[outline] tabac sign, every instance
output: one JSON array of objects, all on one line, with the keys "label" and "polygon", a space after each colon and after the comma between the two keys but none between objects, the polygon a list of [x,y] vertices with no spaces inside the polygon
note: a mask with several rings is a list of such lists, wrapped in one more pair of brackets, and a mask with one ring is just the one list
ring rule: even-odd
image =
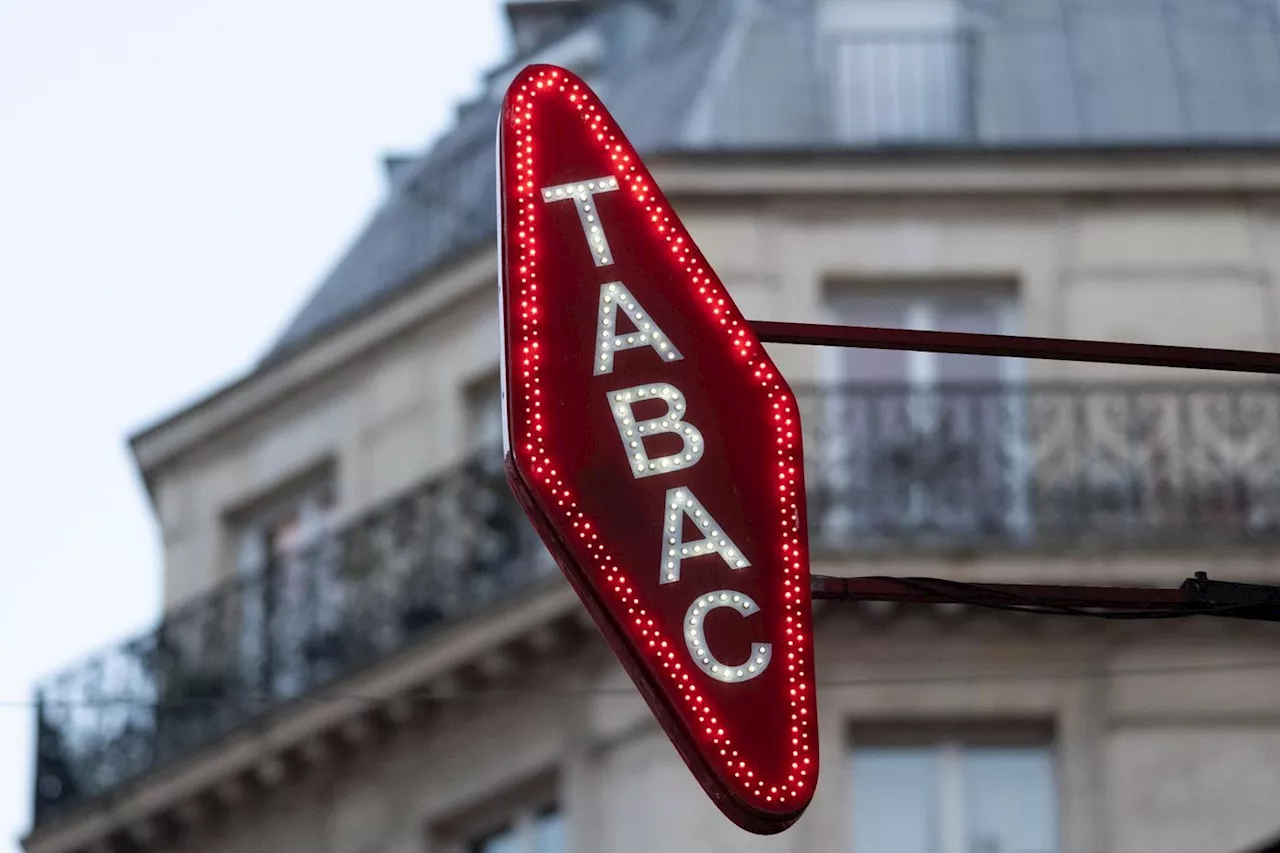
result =
[{"label": "tabac sign", "polygon": [[1135,619],[1206,615],[1280,622],[1280,587],[1209,580],[1203,571],[1174,589],[957,582],[926,578],[809,576],[800,421],[794,395],[760,344],[770,342],[1161,366],[1280,375],[1280,354],[1160,345],[745,320],[613,119],[585,83],[560,68],[532,65],[512,82],[501,113],[498,154],[506,462],[513,489],[550,550],[696,777],[727,816],[754,833],[777,833],[795,822],[812,798],[818,775],[810,600],[948,602],[1031,613]]},{"label": "tabac sign", "polygon": [[499,143],[501,273],[507,466],[512,486],[551,552],[698,780],[726,815],[751,832],[778,832],[793,823],[812,798],[818,766],[801,433],[797,403],[786,382],[616,123],[585,83],[562,69],[532,65],[511,84],[501,113]]}]

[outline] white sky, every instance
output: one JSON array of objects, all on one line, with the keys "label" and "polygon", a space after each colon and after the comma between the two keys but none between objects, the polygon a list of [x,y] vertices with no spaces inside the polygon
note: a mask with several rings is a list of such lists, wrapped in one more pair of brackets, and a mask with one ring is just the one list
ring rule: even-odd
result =
[{"label": "white sky", "polygon": [[364,0],[360,4],[295,0],[188,2],[165,0],[0,0],[0,851],[8,853],[30,826],[33,712],[29,705],[33,680],[150,624],[159,611],[161,566],[156,527],[126,449],[125,435],[249,368],[360,227],[385,191],[379,156],[386,150],[416,149],[447,125],[454,103],[476,91],[480,73],[503,54],[507,44],[497,0]]}]

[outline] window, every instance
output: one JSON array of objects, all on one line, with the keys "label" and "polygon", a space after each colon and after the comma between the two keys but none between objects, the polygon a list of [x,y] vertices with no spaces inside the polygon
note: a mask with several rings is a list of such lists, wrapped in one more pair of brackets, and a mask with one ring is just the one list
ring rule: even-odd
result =
[{"label": "window", "polygon": [[284,699],[301,693],[308,676],[333,670],[339,665],[332,636],[341,629],[347,592],[340,575],[340,562],[330,536],[335,526],[336,492],[331,470],[327,467],[298,480],[232,519],[237,544],[236,569],[242,579],[239,620],[242,678]]},{"label": "window", "polygon": [[1057,853],[1057,803],[1053,752],[1049,743],[986,738],[855,744],[850,761],[854,853]]},{"label": "window", "polygon": [[602,93],[601,81],[593,80],[607,55],[607,44],[605,38],[597,28],[590,26],[576,26],[560,38],[554,39],[535,52],[499,71],[495,71],[489,80],[489,98],[500,101],[506,89],[524,67],[530,64],[552,64],[568,69],[587,81],[598,95]]},{"label": "window", "polygon": [[954,0],[827,0],[822,8],[823,48],[830,86],[833,129],[840,140],[865,144],[959,138],[971,132],[969,77],[970,55],[968,40],[961,28],[959,3]]},{"label": "window", "polygon": [[[1025,451],[1020,366],[1015,360],[968,355],[834,348],[825,351],[821,439],[810,443],[819,497],[814,516],[818,541],[833,548],[885,539],[934,537],[944,540],[1022,534],[1026,524]],[[1012,334],[1018,330],[1017,299],[1010,288],[959,283],[947,286],[843,289],[833,292],[829,304],[836,321],[843,324],[978,333]]]},{"label": "window", "polygon": [[286,491],[284,495],[264,503],[261,507],[242,516],[237,525],[239,542],[237,568],[241,574],[254,574],[262,571],[270,560],[279,563],[295,559],[320,542],[331,529],[335,502],[335,494],[331,477],[326,474],[313,477],[303,485]]},{"label": "window", "polygon": [[567,853],[568,845],[566,821],[555,793],[560,784],[557,774],[552,768],[498,789],[446,816],[442,815],[426,828],[428,849],[442,853]]},{"label": "window", "polygon": [[475,453],[492,452],[503,447],[503,414],[500,377],[495,375],[470,383],[465,390],[465,407],[467,438],[470,449]]},{"label": "window", "polygon": [[562,815],[557,807],[548,807],[535,812],[520,813],[509,823],[501,828],[481,836],[470,844],[468,853],[564,853],[566,849],[565,829]]},{"label": "window", "polygon": [[[1019,326],[1017,298],[1008,287],[957,284],[932,287],[848,288],[834,292],[828,304],[838,323],[893,328],[996,334],[1016,334]],[[1018,363],[1012,359],[953,354],[832,348],[836,360],[827,369],[828,377],[838,382],[899,382],[923,389],[950,382],[1012,382],[1018,379]]]}]

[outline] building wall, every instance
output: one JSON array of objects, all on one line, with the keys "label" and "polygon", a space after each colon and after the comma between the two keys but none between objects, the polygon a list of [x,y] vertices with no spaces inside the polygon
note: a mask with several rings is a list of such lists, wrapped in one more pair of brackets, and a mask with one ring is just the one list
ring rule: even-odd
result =
[{"label": "building wall", "polygon": [[[443,700],[379,742],[293,769],[285,781],[172,847],[175,853],[331,852],[336,853],[463,853],[464,842],[509,808],[554,797],[565,812],[574,853],[646,853],[669,850],[849,853],[852,848],[849,748],[867,726],[921,723],[941,729],[983,721],[1040,724],[1053,733],[1061,853],[1233,853],[1275,832],[1280,783],[1280,686],[1267,670],[1241,664],[1274,657],[1274,637],[1261,628],[1232,620],[1124,625],[1047,617],[1031,619],[926,609],[884,612],[843,606],[819,611],[817,637],[822,775],[813,807],[792,830],[770,839],[747,835],[724,819],[706,798],[600,642],[515,675],[490,696]],[[935,197],[779,199],[746,204],[693,197],[674,199],[685,221],[749,318],[828,321],[827,299],[834,290],[991,282],[1016,289],[1025,334],[1274,350],[1279,346],[1280,225],[1275,212],[1238,197]],[[336,472],[340,519],[349,518],[453,465],[475,445],[465,403],[470,388],[494,378],[499,350],[495,283],[491,266],[466,294],[409,331],[211,440],[152,479],[166,547],[166,600],[171,606],[211,588],[235,571],[231,517],[311,469],[330,463]],[[1167,586],[1207,565],[1197,554],[1019,555],[954,558],[890,555],[869,563],[827,558],[814,571],[1104,583],[1123,579]],[[1026,367],[1033,379],[1188,379],[1179,371],[1043,362]],[[822,354],[814,348],[770,346],[776,360],[797,386],[823,377]],[[1239,579],[1276,577],[1275,560],[1266,554],[1217,554],[1208,569]]]},{"label": "building wall", "polygon": [[858,725],[927,723],[943,726],[983,720],[1041,723],[1052,729],[1062,853],[1233,853],[1274,831],[1280,767],[1280,684],[1240,664],[1270,657],[1275,643],[1266,630],[1204,621],[1098,629],[1098,623],[917,609],[890,613],[843,608],[820,613],[817,634],[822,769],[815,801],[805,816],[785,834],[765,838],[746,834],[720,815],[701,791],[600,641],[567,650],[485,693],[444,700],[387,738],[298,773],[228,817],[186,839],[173,853],[236,853],[322,851],[366,853],[461,853],[467,838],[522,804],[555,797],[567,817],[571,849],[580,853],[647,853],[670,850],[852,853],[852,803],[848,752]]},{"label": "building wall", "polygon": [[463,393],[469,382],[497,373],[496,284],[477,282],[473,296],[436,316],[409,336],[390,342],[372,356],[324,379],[304,395],[280,401],[254,420],[211,443],[162,476],[156,489],[158,514],[165,541],[165,601],[171,606],[209,589],[235,571],[235,547],[230,519],[236,512],[319,465],[334,465],[340,517],[353,516],[453,465],[464,455],[467,441]]},{"label": "building wall", "polygon": [[[691,198],[675,200],[689,229],[749,317],[804,321],[829,320],[823,301],[833,288],[981,281],[1004,282],[1017,289],[1025,334],[1262,349],[1277,347],[1280,230],[1275,212],[1234,196],[1200,199],[999,197],[974,198],[787,199],[745,204]],[[331,462],[337,472],[339,515],[349,518],[456,462],[471,446],[463,402],[468,385],[496,374],[499,348],[494,279],[478,275],[472,291],[397,340],[296,395],[275,404],[164,471],[153,483],[166,554],[165,601],[172,606],[214,586],[234,570],[234,549],[228,517],[310,469]],[[1163,369],[1040,362],[1027,367],[1031,378],[1187,378],[1188,374]],[[819,378],[822,354],[815,348],[772,346],[773,356],[795,385]]]}]

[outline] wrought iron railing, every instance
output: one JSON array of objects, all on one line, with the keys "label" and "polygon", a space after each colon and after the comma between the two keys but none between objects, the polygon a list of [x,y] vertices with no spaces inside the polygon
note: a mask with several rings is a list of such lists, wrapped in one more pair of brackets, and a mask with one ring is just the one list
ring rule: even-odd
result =
[{"label": "wrought iron railing", "polygon": [[[805,426],[811,545],[819,554],[874,550],[1131,547],[1280,543],[1280,388],[1257,384],[1200,387],[1138,386],[954,387],[924,391],[886,387],[843,387],[799,391]],[[364,518],[301,557],[240,578],[166,617],[157,629],[106,650],[52,678],[39,689],[35,823],[118,788],[263,714],[420,640],[431,628],[481,610],[549,572],[551,563],[511,496],[497,452],[483,455]]]},{"label": "wrought iron railing", "polygon": [[1280,541],[1280,387],[1258,384],[1221,384],[1196,388],[1164,385],[954,386],[927,391],[885,387],[847,387],[800,395],[807,437],[806,452],[811,545],[817,551],[1001,548],[1127,547]]},{"label": "wrought iron railing", "polygon": [[252,719],[402,649],[443,623],[474,613],[551,572],[554,566],[510,494],[499,452],[479,456],[372,513],[293,560],[267,565],[262,572],[239,578],[167,615],[157,629],[97,654],[51,679],[38,690],[35,823],[103,794],[224,735]]}]

